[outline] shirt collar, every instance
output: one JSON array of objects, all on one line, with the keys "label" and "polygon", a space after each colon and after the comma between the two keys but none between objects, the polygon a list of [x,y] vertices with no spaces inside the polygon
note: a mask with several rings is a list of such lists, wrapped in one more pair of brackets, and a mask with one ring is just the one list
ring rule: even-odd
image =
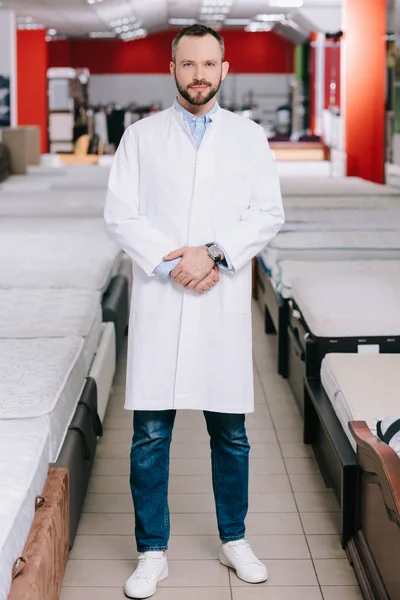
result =
[{"label": "shirt collar", "polygon": [[[183,117],[186,121],[193,120],[194,115],[187,110],[179,103],[177,99],[176,99],[174,103],[174,108],[183,115]],[[213,120],[213,115],[215,114],[219,107],[218,102],[216,102],[211,110],[207,113],[201,117],[196,117],[194,118],[199,119],[204,118],[206,122],[209,122]]]}]

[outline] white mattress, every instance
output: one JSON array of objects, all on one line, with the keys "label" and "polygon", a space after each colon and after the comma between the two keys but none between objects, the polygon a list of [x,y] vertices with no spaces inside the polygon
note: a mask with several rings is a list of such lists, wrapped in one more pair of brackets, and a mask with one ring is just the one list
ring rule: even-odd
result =
[{"label": "white mattress", "polygon": [[285,210],[299,209],[314,210],[339,209],[348,210],[356,210],[389,209],[398,210],[400,207],[400,197],[390,196],[368,196],[346,195],[331,196],[327,195],[319,196],[308,195],[304,196],[299,195],[295,196],[287,196],[283,198],[283,203]]},{"label": "white mattress", "polygon": [[118,271],[122,255],[120,249],[107,235],[102,220],[98,219],[0,219],[0,288],[56,288],[83,289],[105,291],[112,276]]},{"label": "white mattress", "polygon": [[81,290],[30,290],[20,289],[0,290],[0,338],[52,338],[72,336],[78,336],[85,339],[84,352],[85,368],[88,373],[101,336],[102,314],[100,293],[95,291]]},{"label": "white mattress", "polygon": [[400,234],[396,231],[338,231],[320,232],[311,231],[307,232],[285,232],[278,234],[266,248],[260,252],[267,269],[273,270],[278,260],[331,260],[400,259]]},{"label": "white mattress", "polygon": [[400,230],[400,202],[399,204],[399,210],[383,209],[358,210],[348,209],[327,209],[323,210],[319,209],[312,210],[294,209],[288,209],[285,214],[286,220],[284,225],[281,231],[314,231],[337,230],[341,231],[352,230]]},{"label": "white mattress", "polygon": [[283,260],[277,262],[272,273],[272,281],[275,288],[284,298],[290,298],[292,295],[292,284],[295,279],[301,279],[313,277],[332,277],[345,276],[356,280],[359,276],[374,275],[384,275],[398,280],[400,277],[400,260],[366,260],[344,261],[299,261]]},{"label": "white mattress", "polygon": [[397,196],[400,200],[400,190],[388,186],[380,185],[355,177],[281,177],[281,184],[282,194],[285,196],[313,196],[353,195],[366,196],[370,195]]},{"label": "white mattress", "polygon": [[49,446],[47,427],[40,419],[0,421],[0,571],[0,600],[6,600],[11,584],[11,576],[13,564],[22,552],[33,521],[35,510],[35,497],[41,494],[47,477],[48,467]]},{"label": "white mattress", "polygon": [[63,338],[15,339],[0,339],[0,419],[21,419],[40,417],[48,428],[50,440],[49,462],[55,461],[61,448],[67,430],[75,411],[87,374],[84,357],[84,340],[75,335]]},{"label": "white mattress", "polygon": [[102,327],[102,335],[89,376],[93,378],[96,382],[97,388],[97,399],[98,413],[101,421],[103,422],[108,404],[116,367],[116,343],[115,328],[113,323],[104,323]]},{"label": "white mattress", "polygon": [[378,275],[360,276],[354,279],[347,277],[312,277],[308,279],[295,279],[293,283],[292,295],[310,330],[317,337],[331,338],[344,337],[400,336],[400,312],[399,308],[400,290],[400,277],[395,280],[382,274]]},{"label": "white mattress", "polygon": [[398,383],[400,368],[400,355],[396,354],[327,354],[323,360],[321,368],[321,382],[331,402],[337,416],[354,449],[356,449],[356,444],[349,431],[348,426],[349,421],[360,420],[365,421],[374,434],[376,430],[376,422],[392,414],[398,414],[399,408],[399,400]]},{"label": "white mattress", "polygon": [[50,201],[44,198],[36,200],[28,196],[23,198],[19,197],[14,199],[9,197],[2,197],[0,200],[0,216],[5,217],[33,217],[37,218],[50,217],[76,217],[80,218],[89,217],[102,217],[104,212],[104,206],[105,198],[98,198],[94,201],[83,194],[78,198],[74,198],[58,201]]}]

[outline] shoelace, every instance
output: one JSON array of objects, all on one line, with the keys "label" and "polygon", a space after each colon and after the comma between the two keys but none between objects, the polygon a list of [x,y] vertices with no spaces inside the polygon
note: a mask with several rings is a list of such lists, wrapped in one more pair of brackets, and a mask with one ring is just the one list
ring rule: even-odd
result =
[{"label": "shoelace", "polygon": [[153,576],[154,572],[161,560],[161,557],[155,557],[151,555],[147,554],[142,554],[139,558],[138,566],[133,576],[134,579],[142,579],[149,580]]},{"label": "shoelace", "polygon": [[254,554],[250,546],[249,541],[248,543],[245,539],[241,544],[229,547],[240,561],[242,565],[249,564],[260,564],[260,562]]}]

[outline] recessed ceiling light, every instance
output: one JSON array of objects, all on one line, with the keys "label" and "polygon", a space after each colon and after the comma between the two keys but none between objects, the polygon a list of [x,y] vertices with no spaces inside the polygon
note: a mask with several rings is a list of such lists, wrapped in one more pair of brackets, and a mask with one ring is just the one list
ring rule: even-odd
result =
[{"label": "recessed ceiling light", "polygon": [[248,19],[230,18],[225,20],[225,25],[230,26],[246,26],[250,24],[252,20]]},{"label": "recessed ceiling light", "polygon": [[255,22],[251,22],[250,24],[245,27],[245,31],[250,32],[268,32],[272,30],[273,28],[273,24],[269,23],[263,23],[259,22],[259,23]]},{"label": "recessed ceiling light", "polygon": [[117,35],[113,32],[90,32],[89,35],[90,38],[97,39],[115,38],[116,36]]},{"label": "recessed ceiling light", "polygon": [[276,22],[284,20],[287,16],[284,14],[260,14],[255,17],[256,22],[257,21],[268,22]]},{"label": "recessed ceiling light", "polygon": [[47,33],[49,36],[53,36],[57,35],[57,30],[53,28],[49,29],[48,29]]},{"label": "recessed ceiling light", "polygon": [[169,23],[170,25],[183,26],[187,26],[192,25],[196,23],[196,21],[195,19],[175,18],[171,18],[169,19]]}]

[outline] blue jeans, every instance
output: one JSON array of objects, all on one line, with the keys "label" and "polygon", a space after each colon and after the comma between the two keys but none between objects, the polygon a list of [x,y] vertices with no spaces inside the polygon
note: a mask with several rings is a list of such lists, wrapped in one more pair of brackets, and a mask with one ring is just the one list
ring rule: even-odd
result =
[{"label": "blue jeans", "polygon": [[[135,532],[138,552],[167,550],[170,532],[170,516],[168,502],[169,460],[171,438],[176,414],[175,410],[165,411],[134,411],[134,432],[131,451],[131,469],[130,482],[135,512]],[[213,486],[220,539],[225,542],[243,539],[245,535],[245,520],[248,508],[249,446],[245,428],[245,415],[205,412],[204,414],[210,439]]]}]

